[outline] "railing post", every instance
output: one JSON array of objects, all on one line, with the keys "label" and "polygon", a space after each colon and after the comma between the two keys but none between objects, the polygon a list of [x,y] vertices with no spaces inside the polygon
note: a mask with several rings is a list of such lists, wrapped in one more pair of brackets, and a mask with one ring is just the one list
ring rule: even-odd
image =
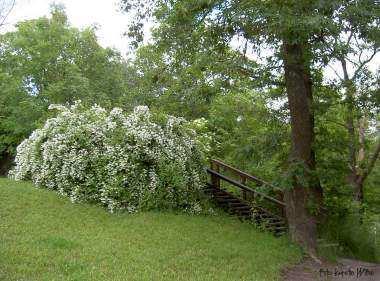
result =
[{"label": "railing post", "polygon": [[[220,178],[217,176],[213,174],[211,176],[211,182],[213,187],[220,189]],[[213,161],[211,161],[211,169],[219,173],[220,172],[219,165]]]}]

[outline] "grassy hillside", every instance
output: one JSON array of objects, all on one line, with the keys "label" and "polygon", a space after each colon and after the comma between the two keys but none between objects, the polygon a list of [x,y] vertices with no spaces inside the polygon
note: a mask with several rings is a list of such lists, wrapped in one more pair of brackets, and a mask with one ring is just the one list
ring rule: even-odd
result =
[{"label": "grassy hillside", "polygon": [[0,280],[44,280],[48,281],[59,280],[208,280],[278,280],[281,268],[300,259],[300,251],[285,238],[275,238],[268,234],[259,232],[251,225],[241,223],[235,219],[222,216],[209,217],[157,212],[142,213],[133,215],[125,214],[110,214],[100,207],[84,204],[73,204],[51,191],[34,188],[30,183],[12,181],[0,177]]}]

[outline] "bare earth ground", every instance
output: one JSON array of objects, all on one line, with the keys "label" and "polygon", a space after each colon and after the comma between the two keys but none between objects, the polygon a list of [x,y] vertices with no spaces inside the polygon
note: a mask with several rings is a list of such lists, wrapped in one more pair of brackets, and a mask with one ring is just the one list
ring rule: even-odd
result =
[{"label": "bare earth ground", "polygon": [[380,264],[370,263],[356,260],[346,259],[340,259],[337,264],[335,264],[324,262],[320,264],[310,259],[306,259],[301,263],[293,267],[285,269],[282,276],[284,281],[354,281],[380,281]]}]

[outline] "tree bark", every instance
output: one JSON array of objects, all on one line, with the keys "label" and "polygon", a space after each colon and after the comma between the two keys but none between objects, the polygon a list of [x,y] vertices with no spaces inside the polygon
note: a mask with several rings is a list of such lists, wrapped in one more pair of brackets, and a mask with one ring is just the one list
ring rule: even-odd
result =
[{"label": "tree bark", "polygon": [[[348,178],[348,183],[352,186],[353,190],[353,200],[361,204],[363,203],[364,197],[364,182],[368,176],[371,172],[380,154],[380,139],[375,146],[375,150],[372,155],[373,156],[369,159],[369,163],[366,168],[362,169],[363,168],[357,168],[355,169],[356,173],[351,173],[351,174]],[[364,142],[363,145],[363,151],[359,154],[358,159],[358,163],[360,163],[360,161],[364,161]],[[364,132],[360,133],[364,135]],[[364,138],[360,141],[364,141]]]},{"label": "tree bark", "polygon": [[357,165],[356,158],[357,154],[356,139],[356,135],[354,123],[354,108],[356,87],[352,81],[349,77],[345,58],[341,58],[340,60],[343,72],[344,77],[343,84],[346,90],[346,96],[345,101],[347,108],[345,120],[346,124],[347,132],[349,136],[349,157],[348,161],[351,174],[348,181],[350,183],[356,179],[357,173],[356,167]]},{"label": "tree bark", "polygon": [[362,118],[359,123],[359,150],[355,141],[357,134],[355,128],[354,120],[355,108],[354,110],[356,88],[354,83],[349,77],[345,58],[340,58],[340,60],[344,77],[343,82],[346,92],[346,100],[345,102],[347,107],[346,118],[346,125],[347,131],[349,138],[349,142],[348,146],[349,150],[349,156],[348,160],[349,166],[349,173],[347,177],[347,183],[352,187],[353,191],[353,200],[357,202],[362,203],[364,197],[363,190],[364,177],[360,167],[365,158],[364,142],[365,138],[365,120]]},{"label": "tree bark", "polygon": [[363,202],[364,197],[363,188],[363,180],[362,176],[358,176],[358,177],[352,184],[354,190],[353,197],[354,201],[359,202],[361,205]]},{"label": "tree bark", "polygon": [[362,205],[364,197],[363,190],[364,174],[363,167],[363,163],[365,159],[365,131],[366,123],[365,116],[364,116],[360,119],[359,124],[359,146],[357,158],[356,162],[356,166],[354,170],[357,173],[354,175],[354,182],[352,183],[353,189],[353,197],[354,201],[358,202]]},{"label": "tree bark", "polygon": [[317,235],[317,217],[308,207],[313,204],[318,211],[322,198],[322,189],[315,175],[315,157],[313,149],[314,137],[314,116],[312,106],[313,101],[312,92],[312,86],[308,61],[305,57],[305,45],[283,42],[283,57],[285,73],[285,80],[291,119],[291,128],[292,148],[290,160],[292,165],[301,165],[304,169],[303,177],[302,181],[298,176],[293,176],[293,189],[285,191],[284,198],[286,205],[286,213],[288,221],[290,235],[293,241],[299,243],[312,256],[316,257]]}]

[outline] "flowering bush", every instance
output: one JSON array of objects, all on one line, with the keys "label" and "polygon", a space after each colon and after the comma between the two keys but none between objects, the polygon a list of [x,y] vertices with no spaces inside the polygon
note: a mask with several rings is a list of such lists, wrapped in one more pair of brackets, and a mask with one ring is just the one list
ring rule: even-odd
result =
[{"label": "flowering bush", "polygon": [[188,125],[184,119],[171,116],[157,118],[144,106],[136,107],[131,114],[125,115],[120,108],[115,108],[110,112],[96,105],[87,110],[78,102],[69,107],[54,105],[49,107],[60,110],[56,117],[47,120],[43,128],[34,131],[29,138],[23,141],[17,148],[16,165],[9,176],[17,180],[30,179],[38,186],[56,190],[61,194],[69,197],[73,201],[88,201],[102,203],[112,212],[117,209],[125,209],[132,212],[142,209],[163,208],[183,209],[190,212],[199,213],[203,208],[200,192],[204,182],[203,161],[203,153],[195,132]]}]

